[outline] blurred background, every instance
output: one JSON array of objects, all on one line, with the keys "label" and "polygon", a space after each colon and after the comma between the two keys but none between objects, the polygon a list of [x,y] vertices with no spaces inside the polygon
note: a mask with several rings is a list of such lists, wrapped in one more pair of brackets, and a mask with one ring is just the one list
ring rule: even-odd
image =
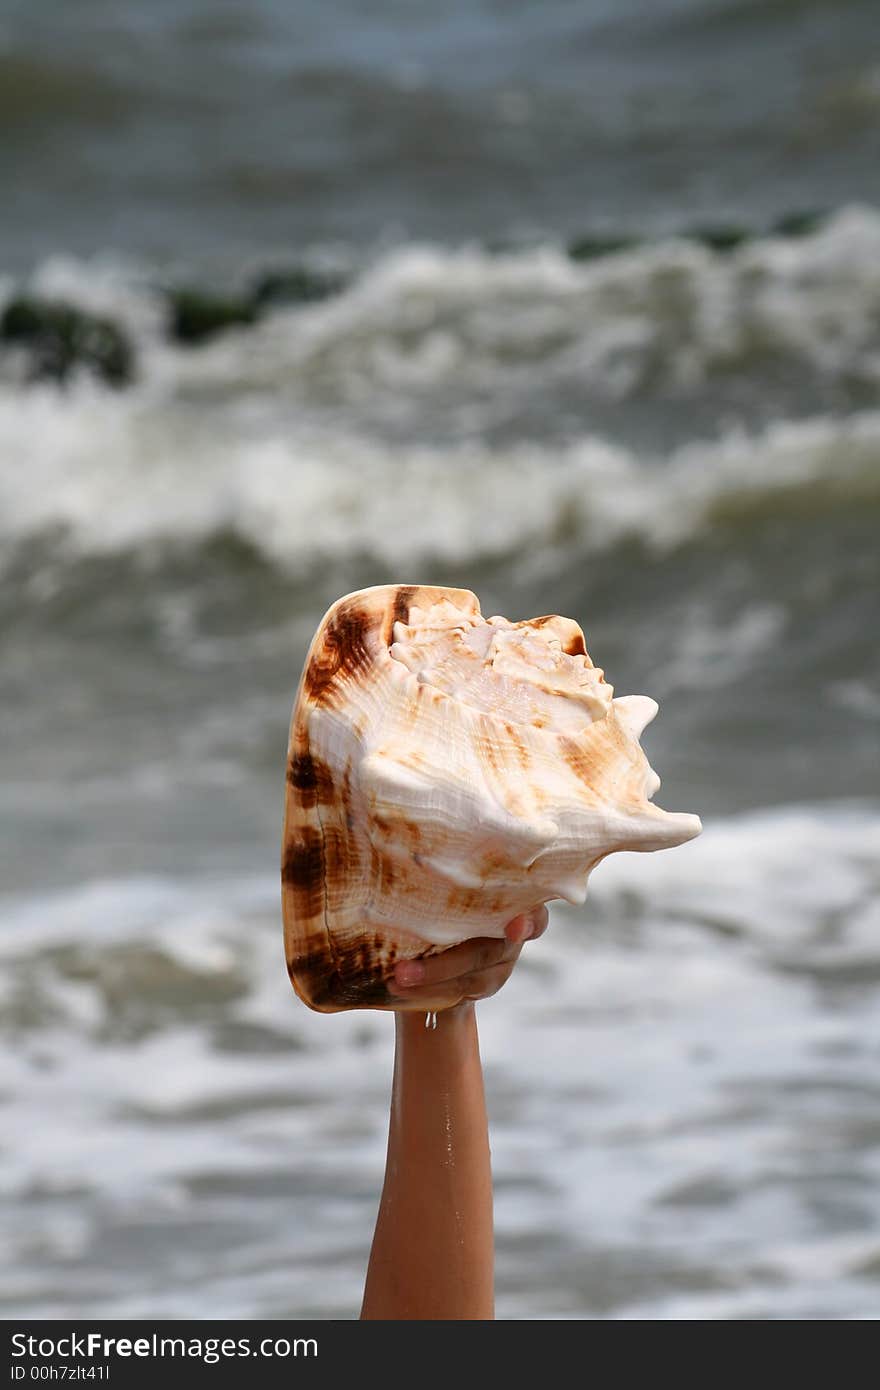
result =
[{"label": "blurred background", "polygon": [[878,531],[880,484],[880,33],[875,0],[451,0],[441,7],[390,0],[150,0],[6,0],[0,7],[0,717],[2,721],[0,1079],[0,1308],[5,1316],[356,1316],[383,1169],[393,1028],[384,1014],[311,1015],[289,989],[281,949],[278,866],[287,723],[307,641],[332,599],[370,582],[447,582],[476,590],[487,614],[575,616],[618,693],[649,692],[662,706],[644,746],[664,780],[658,803],[704,816],[704,837],[667,855],[616,855],[598,869],[584,910],[560,909],[501,996],[480,1007],[497,1189],[499,1317],[860,1318],[876,1316],[880,1294],[880,914],[878,910]]}]

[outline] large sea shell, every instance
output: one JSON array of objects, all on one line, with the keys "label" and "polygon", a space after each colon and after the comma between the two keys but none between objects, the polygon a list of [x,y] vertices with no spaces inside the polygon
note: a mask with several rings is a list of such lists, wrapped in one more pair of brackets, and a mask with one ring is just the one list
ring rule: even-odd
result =
[{"label": "large sea shell", "polygon": [[588,657],[579,624],[555,615],[512,624],[502,617],[482,618],[477,598],[470,591],[422,586],[379,586],[350,594],[334,604],[321,622],[306,659],[290,726],[282,863],[282,894],[288,969],[299,996],[319,1011],[390,1006],[387,981],[397,961],[429,954],[474,936],[502,936],[506,922],[535,904],[556,898],[582,904],[590,871],[615,850],[653,850],[679,844],[700,833],[699,818],[665,812],[649,802],[659,784],[637,741],[658,706],[645,696],[612,699],[614,691]]}]

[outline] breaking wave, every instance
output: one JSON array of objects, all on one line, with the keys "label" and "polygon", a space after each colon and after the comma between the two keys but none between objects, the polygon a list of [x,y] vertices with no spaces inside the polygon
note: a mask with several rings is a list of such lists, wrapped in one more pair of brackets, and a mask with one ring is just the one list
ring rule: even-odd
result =
[{"label": "breaking wave", "polygon": [[[630,534],[656,545],[675,544],[726,519],[767,513],[781,498],[800,511],[880,501],[880,414],[872,407],[880,374],[880,214],[852,208],[804,239],[765,238],[723,256],[690,241],[672,240],[578,264],[553,247],[495,257],[478,249],[399,248],[363,271],[345,292],[320,304],[277,310],[255,326],[233,331],[194,351],[171,345],[164,334],[163,302],[143,269],[52,260],[35,275],[29,290],[114,317],[136,343],[137,380],[128,391],[112,391],[81,375],[64,388],[40,382],[24,386],[6,360],[0,384],[0,545],[6,552],[49,531],[70,557],[202,542],[230,532],[293,575],[323,559],[355,554],[398,568],[424,560],[498,557],[564,536],[598,548]],[[699,413],[693,404],[733,373],[747,406],[749,387],[788,408],[763,417],[748,410]],[[657,420],[674,414],[679,423],[670,443],[659,425],[637,441],[627,437],[627,424],[650,397]]]}]

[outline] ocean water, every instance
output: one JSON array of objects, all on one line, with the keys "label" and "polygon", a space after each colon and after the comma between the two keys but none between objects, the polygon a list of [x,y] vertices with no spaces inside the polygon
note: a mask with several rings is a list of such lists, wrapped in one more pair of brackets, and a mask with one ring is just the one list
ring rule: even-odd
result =
[{"label": "ocean water", "polygon": [[[0,1310],[6,1316],[356,1316],[384,1164],[393,1025],[384,1014],[311,1015],[289,990],[281,946],[278,867],[287,721],[308,639],[332,599],[370,582],[447,582],[474,589],[487,613],[572,615],[619,694],[647,692],[661,704],[643,743],[663,782],[658,803],[703,816],[703,837],[665,855],[614,855],[596,871],[584,909],[553,906],[550,930],[480,1015],[495,1168],[500,1318],[876,1318],[880,1296],[880,548],[880,36],[871,4],[681,0],[603,4],[453,4],[431,15],[395,5],[82,4],[5,5],[0,18],[0,187],[0,310],[22,290],[111,318],[133,344],[134,380],[117,390],[76,369],[64,384],[34,377],[22,349],[0,344],[0,1136]],[[304,263],[343,269],[346,287],[322,302],[284,306],[191,348],[169,337],[167,286],[241,287],[261,269]],[[631,243],[586,260],[568,254],[573,237],[616,235]],[[716,250],[694,231],[730,223],[744,235]],[[794,237],[778,219],[814,208],[823,212]]]}]

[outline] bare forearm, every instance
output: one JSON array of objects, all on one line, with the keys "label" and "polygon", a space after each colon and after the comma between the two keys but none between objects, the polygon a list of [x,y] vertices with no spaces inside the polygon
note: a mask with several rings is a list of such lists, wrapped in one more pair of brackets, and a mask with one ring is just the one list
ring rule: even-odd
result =
[{"label": "bare forearm", "polygon": [[367,1277],[362,1315],[366,1319],[488,1319],[494,1316],[492,1194],[486,1111],[474,1006],[468,1002],[438,1014],[436,1029],[425,1029],[423,1014],[397,1013],[395,1062],[386,1174]]}]

